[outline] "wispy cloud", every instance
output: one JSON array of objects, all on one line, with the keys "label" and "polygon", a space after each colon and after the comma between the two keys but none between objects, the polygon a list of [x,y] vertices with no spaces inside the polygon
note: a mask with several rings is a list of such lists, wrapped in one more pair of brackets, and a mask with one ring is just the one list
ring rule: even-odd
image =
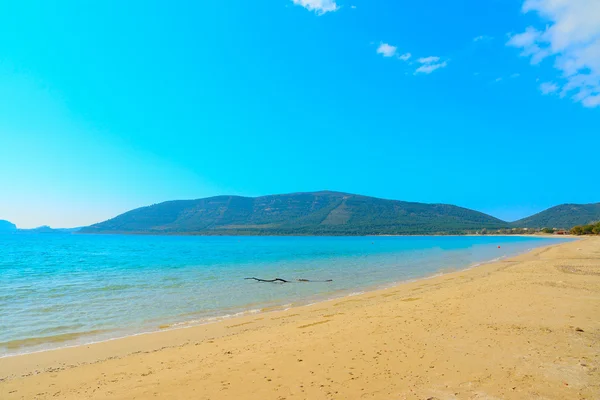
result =
[{"label": "wispy cloud", "polygon": [[554,83],[550,82],[545,82],[539,85],[539,87],[541,92],[545,95],[557,92],[559,89],[558,85]]},{"label": "wispy cloud", "polygon": [[[417,61],[420,65],[414,72],[415,75],[420,73],[429,74],[436,70],[447,66],[447,61],[440,62],[440,57],[434,56],[430,56],[428,57],[422,57],[417,59]],[[388,43],[381,42],[376,50],[377,54],[380,54],[384,57],[394,57],[402,61],[407,62],[412,56],[411,52],[407,52],[402,54],[398,54],[398,48]],[[410,62],[407,64],[411,65],[414,63]]]},{"label": "wispy cloud", "polygon": [[396,55],[397,49],[398,48],[387,43],[381,43],[377,49],[377,54],[381,54],[385,57],[392,57]]},{"label": "wispy cloud", "polygon": [[507,43],[508,46],[522,48],[521,56],[530,57],[531,64],[536,64],[547,58],[553,59],[559,83],[540,84],[540,90],[545,94],[552,93],[560,91],[561,96],[569,96],[586,107],[593,107],[600,106],[600,0],[526,0],[521,10],[525,13],[533,11],[540,15],[548,24],[541,31],[530,25],[524,32],[512,36]]},{"label": "wispy cloud", "polygon": [[440,58],[435,56],[430,56],[428,57],[423,57],[418,59],[417,61],[420,63],[424,64],[428,64],[436,62],[440,60]]},{"label": "wispy cloud", "polygon": [[550,53],[549,49],[540,47],[538,44],[540,41],[543,33],[532,27],[528,27],[525,32],[512,36],[507,43],[506,45],[523,49],[521,55],[526,57],[531,55],[531,64],[539,64],[544,58],[551,54]]},{"label": "wispy cloud", "polygon": [[443,68],[447,66],[447,61],[439,62],[441,57],[434,56],[424,57],[417,59],[417,61],[422,64],[422,65],[415,70],[414,75],[422,73],[425,74],[429,74],[439,69]]},{"label": "wispy cloud", "polygon": [[514,73],[510,75],[510,79],[511,77],[512,79],[520,77],[520,74],[518,73]]},{"label": "wispy cloud", "polygon": [[445,62],[437,63],[425,64],[421,66],[415,70],[415,74],[421,73],[428,74],[432,73],[433,72],[438,69],[443,68],[447,66],[447,62],[443,61]]},{"label": "wispy cloud", "polygon": [[333,12],[338,10],[339,6],[337,5],[335,0],[292,0],[294,4],[302,6],[310,11],[314,11],[318,15],[322,15],[328,12]]}]

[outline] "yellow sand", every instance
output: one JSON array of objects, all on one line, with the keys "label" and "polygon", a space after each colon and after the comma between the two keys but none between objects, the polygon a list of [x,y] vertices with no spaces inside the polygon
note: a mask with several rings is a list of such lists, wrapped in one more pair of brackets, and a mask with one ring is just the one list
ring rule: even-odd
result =
[{"label": "yellow sand", "polygon": [[216,324],[144,335],[81,347],[0,359],[0,399],[61,398],[66,399],[406,399],[600,399],[600,238],[595,237],[542,249],[508,260],[376,292],[310,306],[228,320]]}]

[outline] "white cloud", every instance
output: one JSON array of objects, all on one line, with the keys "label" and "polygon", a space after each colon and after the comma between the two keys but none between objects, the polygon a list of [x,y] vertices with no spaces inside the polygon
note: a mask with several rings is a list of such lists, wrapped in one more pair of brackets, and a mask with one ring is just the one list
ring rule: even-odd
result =
[{"label": "white cloud", "polygon": [[[511,37],[507,45],[522,49],[522,56],[530,57],[533,64],[539,63],[546,58],[553,58],[554,66],[559,72],[560,85],[554,84],[557,89],[547,93],[555,92],[561,90],[561,96],[569,96],[575,101],[581,102],[585,107],[593,107],[600,106],[600,0],[526,0],[523,5],[523,12],[535,11],[543,19],[546,26],[542,31],[529,26],[524,32]],[[545,86],[547,90],[553,86]],[[544,89],[540,88],[544,94]]]},{"label": "white cloud", "polygon": [[550,54],[549,50],[547,48],[543,48],[538,45],[542,36],[541,32],[532,27],[528,27],[525,32],[512,36],[507,43],[507,45],[523,49],[521,56],[531,56],[531,64],[537,64]]},{"label": "white cloud", "polygon": [[377,54],[381,54],[385,57],[391,57],[395,55],[397,51],[397,47],[395,46],[390,45],[387,43],[381,43],[377,50]]},{"label": "white cloud", "polygon": [[426,57],[420,58],[417,60],[419,63],[426,64],[434,63],[440,60],[440,58],[435,56],[428,56],[430,57]]},{"label": "white cloud", "polygon": [[439,62],[441,57],[433,56],[428,57],[423,57],[418,59],[417,61],[422,64],[420,67],[415,70],[415,75],[420,73],[429,74],[433,72],[438,69],[443,68],[447,66],[447,61]]},{"label": "white cloud", "polygon": [[354,9],[358,8],[354,5],[349,6],[352,8],[350,9]]},{"label": "white cloud", "polygon": [[[447,66],[447,61],[439,62],[441,57],[432,56],[417,59],[418,62],[423,65],[416,69],[414,73],[415,75],[419,73],[429,74],[438,69],[443,68]],[[385,57],[395,57],[400,60],[407,62],[412,56],[412,54],[408,52],[402,54],[398,54],[397,47],[389,44],[381,42],[379,46],[376,51],[377,53],[382,55]],[[408,64],[413,65],[412,61]]]},{"label": "white cloud", "polygon": [[302,6],[310,11],[314,11],[318,15],[322,15],[328,12],[333,12],[338,10],[339,6],[337,5],[335,0],[292,0],[294,4]]},{"label": "white cloud", "polygon": [[549,82],[545,82],[539,85],[539,87],[541,92],[545,95],[553,93],[559,90],[559,88],[555,83]]},{"label": "white cloud", "polygon": [[586,97],[582,102],[586,107],[593,107],[600,106],[600,94],[595,94],[597,95],[591,95]]},{"label": "white cloud", "polygon": [[514,78],[512,79],[520,77],[520,73],[514,73],[510,75],[510,78]]},{"label": "white cloud", "polygon": [[501,77],[499,77],[495,79],[496,84],[497,83],[503,80],[503,78]]},{"label": "white cloud", "polygon": [[431,63],[425,64],[416,69],[415,74],[421,73],[428,74],[432,73],[433,72],[438,69],[443,68],[447,66],[447,62],[443,61],[445,62],[437,63]]}]

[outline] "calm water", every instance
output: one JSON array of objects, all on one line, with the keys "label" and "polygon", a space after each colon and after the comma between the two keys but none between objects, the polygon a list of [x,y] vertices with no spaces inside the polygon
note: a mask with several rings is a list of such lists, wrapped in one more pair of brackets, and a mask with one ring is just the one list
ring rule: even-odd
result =
[{"label": "calm water", "polygon": [[[511,237],[174,237],[102,235],[0,234],[0,356],[88,342],[175,326],[201,323],[236,314],[307,303],[456,269],[464,268],[486,261],[523,252],[535,247],[556,243],[558,239]],[[259,283],[242,279],[253,276],[267,278],[334,280],[328,283],[299,283],[281,284]]]}]

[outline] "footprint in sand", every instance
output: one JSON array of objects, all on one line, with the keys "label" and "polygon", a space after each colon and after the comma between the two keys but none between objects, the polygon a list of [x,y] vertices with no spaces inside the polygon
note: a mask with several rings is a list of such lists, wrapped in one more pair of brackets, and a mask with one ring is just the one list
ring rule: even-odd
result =
[{"label": "footprint in sand", "polygon": [[299,315],[301,314],[289,314],[291,315],[287,315],[278,317],[271,318],[271,320],[278,320],[287,318],[291,318]]},{"label": "footprint in sand", "polygon": [[323,320],[325,321],[321,321],[305,325],[298,326],[298,329],[302,329],[318,325],[327,323],[331,321],[332,320]]},{"label": "footprint in sand", "polygon": [[228,328],[233,328],[245,325],[251,324],[254,322],[252,321],[248,322],[227,326],[225,327]]}]

